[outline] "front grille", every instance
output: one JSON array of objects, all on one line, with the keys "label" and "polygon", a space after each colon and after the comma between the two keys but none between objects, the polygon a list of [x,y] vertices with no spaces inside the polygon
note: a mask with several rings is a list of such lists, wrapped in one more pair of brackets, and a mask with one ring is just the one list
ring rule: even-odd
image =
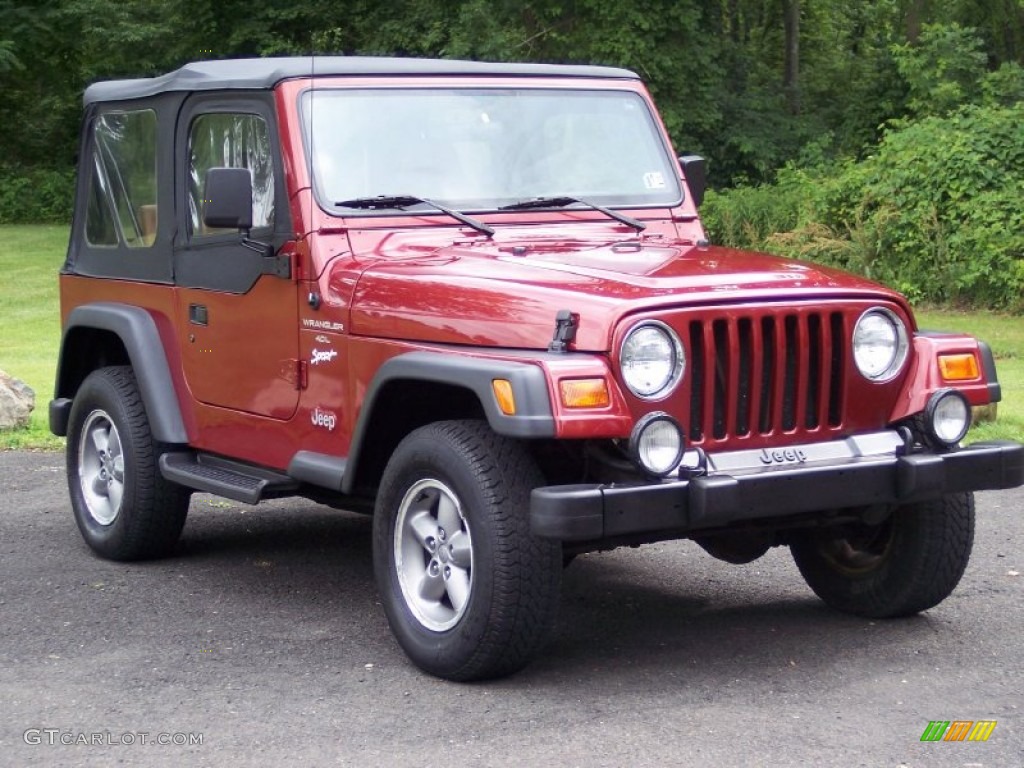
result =
[{"label": "front grille", "polygon": [[846,337],[842,312],[805,310],[786,313],[733,315],[688,321],[690,399],[689,436],[693,444],[742,437],[818,430],[841,425]]}]

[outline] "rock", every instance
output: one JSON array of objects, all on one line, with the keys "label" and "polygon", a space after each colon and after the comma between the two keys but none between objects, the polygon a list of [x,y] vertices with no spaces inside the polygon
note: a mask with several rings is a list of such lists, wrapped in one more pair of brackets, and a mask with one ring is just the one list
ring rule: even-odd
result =
[{"label": "rock", "polygon": [[30,414],[35,406],[35,392],[22,381],[0,371],[0,430],[24,427],[28,425]]}]

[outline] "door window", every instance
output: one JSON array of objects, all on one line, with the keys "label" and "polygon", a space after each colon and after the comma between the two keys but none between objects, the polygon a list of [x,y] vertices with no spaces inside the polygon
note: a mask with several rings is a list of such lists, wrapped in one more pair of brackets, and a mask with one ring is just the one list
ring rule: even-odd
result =
[{"label": "door window", "polygon": [[206,175],[210,168],[219,167],[246,168],[251,172],[253,187],[253,229],[272,226],[274,214],[274,183],[272,155],[267,122],[259,115],[231,113],[209,113],[198,116],[192,123],[189,136],[189,221],[191,234],[210,234],[226,231],[208,227],[201,221],[202,199]]}]

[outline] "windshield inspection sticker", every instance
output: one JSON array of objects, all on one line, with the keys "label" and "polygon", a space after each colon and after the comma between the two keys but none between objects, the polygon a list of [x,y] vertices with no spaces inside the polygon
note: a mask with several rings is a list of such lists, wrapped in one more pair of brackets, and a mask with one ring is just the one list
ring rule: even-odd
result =
[{"label": "windshield inspection sticker", "polygon": [[647,189],[663,189],[666,185],[662,172],[646,172],[643,177],[644,184]]}]

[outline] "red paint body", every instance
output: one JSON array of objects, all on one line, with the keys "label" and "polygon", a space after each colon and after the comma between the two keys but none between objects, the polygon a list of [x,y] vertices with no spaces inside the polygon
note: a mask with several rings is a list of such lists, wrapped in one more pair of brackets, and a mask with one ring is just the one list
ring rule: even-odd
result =
[{"label": "red paint body", "polygon": [[[275,90],[278,128],[295,238],[283,251],[292,261],[293,281],[264,276],[244,295],[63,275],[61,287],[63,312],[90,301],[120,301],[149,309],[161,332],[192,447],[283,470],[298,450],[345,457],[372,378],[387,359],[404,352],[441,347],[451,353],[507,359],[520,350],[547,351],[558,310],[578,312],[580,323],[572,350],[588,354],[537,359],[547,378],[559,438],[627,438],[636,419],[652,410],[666,410],[687,428],[691,442],[710,451],[830,440],[844,434],[878,429],[921,410],[930,393],[951,384],[941,381],[934,358],[939,351],[971,352],[980,358],[976,341],[967,337],[915,338],[905,371],[889,383],[873,384],[857,374],[852,359],[832,360],[838,332],[849,338],[858,313],[871,306],[887,306],[915,330],[910,308],[900,295],[857,277],[808,263],[702,245],[704,234],[689,194],[679,208],[629,210],[648,227],[642,234],[595,211],[528,211],[482,214],[477,217],[497,230],[492,240],[442,215],[334,216],[313,200],[297,106],[311,79],[283,81]],[[643,402],[618,383],[617,351],[633,321],[654,317],[676,328],[689,356],[718,354],[725,367],[721,414],[714,404],[715,366],[707,362],[700,377],[687,375],[682,385],[664,402]],[[559,402],[558,379],[603,377],[611,387],[611,405],[595,409],[567,409]],[[808,376],[790,393],[794,403],[816,400],[789,425],[782,392],[788,386],[779,368],[764,374],[768,332],[779,355],[791,354]],[[581,88],[579,81],[487,77],[473,86]],[[188,305],[199,297],[219,323],[199,331],[187,322]],[[316,82],[318,87],[388,87],[387,78],[348,78]],[[638,81],[595,81],[587,87],[628,90],[650,98]],[[983,378],[959,386],[974,405],[989,399]],[[466,83],[458,78],[417,78],[417,88]],[[748,346],[749,366],[730,364]],[[318,309],[306,300],[310,293],[320,294]]]}]

